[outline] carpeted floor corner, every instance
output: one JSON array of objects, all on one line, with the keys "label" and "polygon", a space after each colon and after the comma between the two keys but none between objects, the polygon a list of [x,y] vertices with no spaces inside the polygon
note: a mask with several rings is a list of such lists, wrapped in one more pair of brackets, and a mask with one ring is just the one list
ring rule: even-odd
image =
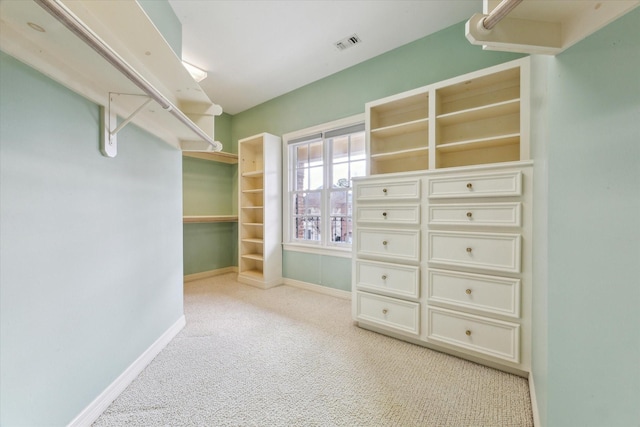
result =
[{"label": "carpeted floor corner", "polygon": [[96,422],[95,426],[494,426],[533,426],[531,403],[526,379],[358,328],[351,322],[349,301],[286,286],[263,290],[237,283],[234,273],[185,284],[186,327],[112,404]]}]

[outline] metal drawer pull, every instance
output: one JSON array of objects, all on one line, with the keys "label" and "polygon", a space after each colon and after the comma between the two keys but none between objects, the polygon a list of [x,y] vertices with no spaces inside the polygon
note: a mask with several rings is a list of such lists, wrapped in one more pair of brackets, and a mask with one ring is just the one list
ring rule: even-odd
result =
[{"label": "metal drawer pull", "polygon": [[467,336],[471,336],[471,331],[470,330],[466,330],[466,332],[465,332]]},{"label": "metal drawer pull", "polygon": [[382,243],[385,247],[388,243],[385,239]]},{"label": "metal drawer pull", "polygon": [[387,309],[383,309],[382,312],[382,313],[386,315],[388,312],[388,310]]},{"label": "metal drawer pull", "polygon": [[382,189],[383,193],[387,193],[387,188],[384,188]]},{"label": "metal drawer pull", "polygon": [[472,212],[467,212],[466,215],[468,218],[472,218]]},{"label": "metal drawer pull", "polygon": [[466,291],[465,291],[467,295],[469,295],[473,292],[472,291],[471,289],[466,289]]},{"label": "metal drawer pull", "polygon": [[471,190],[473,186],[472,183],[467,183],[466,187]]},{"label": "metal drawer pull", "polygon": [[471,253],[472,252],[472,248],[471,247],[467,247],[466,250],[467,253]]},{"label": "metal drawer pull", "polygon": [[386,280],[387,279],[387,275],[382,275],[381,279],[382,277],[382,280]]},{"label": "metal drawer pull", "polygon": [[387,216],[387,212],[383,212],[382,214],[384,218],[385,217]]}]

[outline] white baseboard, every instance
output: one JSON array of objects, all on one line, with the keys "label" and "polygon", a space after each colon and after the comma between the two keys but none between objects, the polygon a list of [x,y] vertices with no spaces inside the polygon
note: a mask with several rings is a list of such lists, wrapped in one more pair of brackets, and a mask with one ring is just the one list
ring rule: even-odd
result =
[{"label": "white baseboard", "polygon": [[218,269],[197,273],[190,274],[184,276],[184,283],[188,282],[202,279],[206,278],[220,275],[234,272],[237,273],[239,268],[236,266],[229,266],[231,267],[226,267]]},{"label": "white baseboard", "polygon": [[185,316],[183,315],[166,331],[141,355],[112,383],[77,416],[69,423],[68,427],[79,427],[90,426],[107,408],[149,364],[179,332],[183,329],[186,324]]},{"label": "white baseboard", "polygon": [[311,291],[329,295],[340,298],[344,299],[351,300],[351,292],[328,287],[311,283],[296,280],[287,278],[283,278],[283,284]]},{"label": "white baseboard", "polygon": [[530,394],[532,408],[533,418],[534,427],[541,427],[538,407],[537,400],[534,383],[533,374],[531,371],[528,378]]}]

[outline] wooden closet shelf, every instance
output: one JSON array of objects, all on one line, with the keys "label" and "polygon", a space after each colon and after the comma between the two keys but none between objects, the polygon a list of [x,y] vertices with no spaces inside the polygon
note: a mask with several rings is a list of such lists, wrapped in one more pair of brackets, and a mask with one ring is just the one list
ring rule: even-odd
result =
[{"label": "wooden closet shelf", "polygon": [[238,164],[238,158],[237,154],[232,153],[220,152],[191,152],[183,151],[183,156],[202,159],[217,162],[229,164]]},{"label": "wooden closet shelf", "polygon": [[425,147],[420,147],[409,149],[390,152],[372,154],[370,155],[371,159],[382,160],[387,160],[403,158],[412,157],[410,156],[417,155],[426,154],[428,151],[428,146],[423,146]]},{"label": "wooden closet shelf", "polygon": [[209,215],[207,216],[183,216],[183,223],[206,223],[227,222],[238,222],[238,215]]}]

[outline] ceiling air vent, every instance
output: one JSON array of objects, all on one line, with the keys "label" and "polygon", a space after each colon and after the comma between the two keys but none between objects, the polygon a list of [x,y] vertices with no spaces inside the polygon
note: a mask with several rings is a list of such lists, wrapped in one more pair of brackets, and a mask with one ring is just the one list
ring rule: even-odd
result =
[{"label": "ceiling air vent", "polygon": [[339,50],[344,50],[362,42],[358,35],[354,34],[341,40],[335,43],[336,48]]}]

